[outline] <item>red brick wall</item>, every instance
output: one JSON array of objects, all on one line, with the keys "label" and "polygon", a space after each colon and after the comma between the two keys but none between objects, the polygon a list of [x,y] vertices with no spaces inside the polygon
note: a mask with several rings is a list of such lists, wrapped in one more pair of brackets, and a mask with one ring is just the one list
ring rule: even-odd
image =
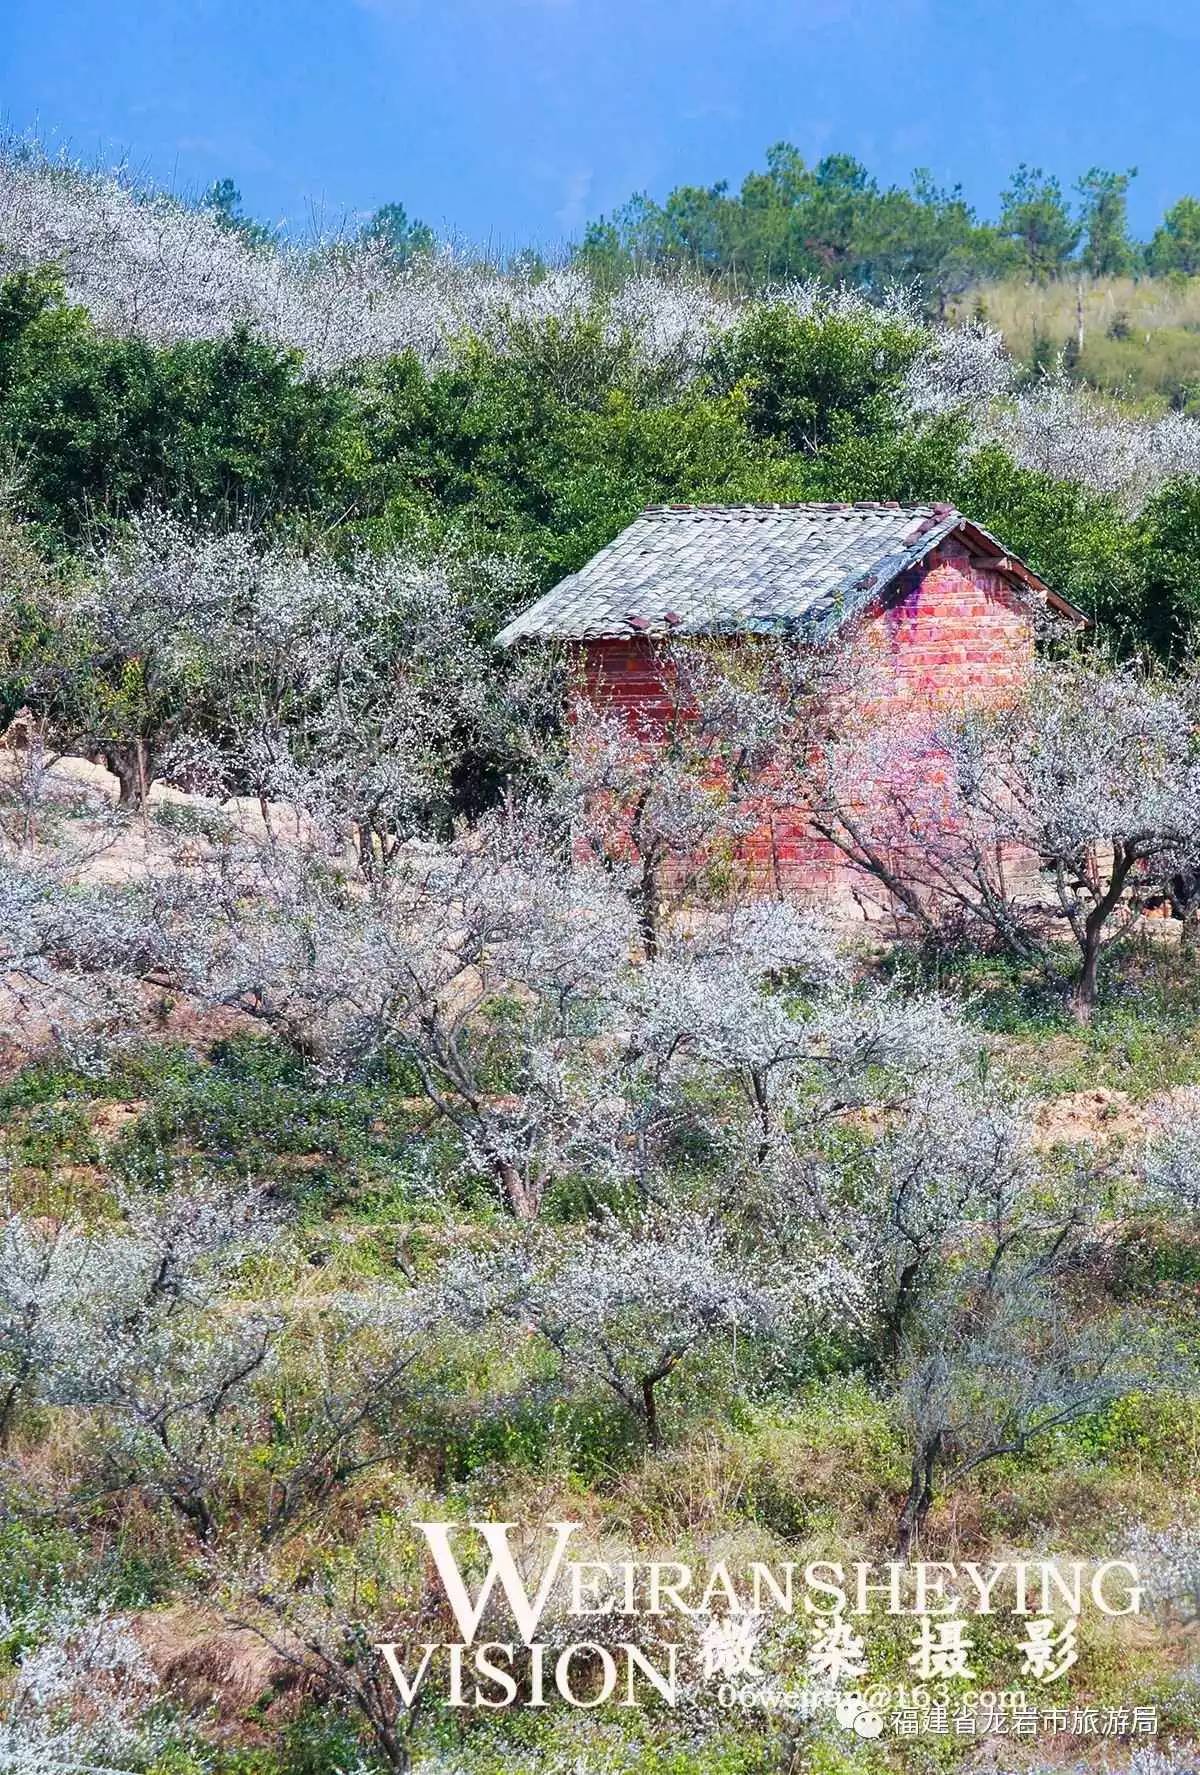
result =
[{"label": "red brick wall", "polygon": [[864,624],[864,636],[893,662],[897,698],[945,706],[959,702],[964,696],[988,698],[1013,692],[1022,682],[1033,659],[1033,625],[1028,605],[1020,600],[1008,581],[998,572],[974,565],[964,547],[952,541],[934,552],[917,575],[911,575],[899,595]]},{"label": "red brick wall", "polygon": [[629,713],[631,721],[638,715],[652,719],[665,717],[671,706],[656,659],[653,642],[632,635],[628,638],[596,640],[583,646],[581,659],[583,686],[603,707]]},{"label": "red brick wall", "polygon": [[[1034,656],[1034,624],[1031,610],[1001,574],[978,565],[961,544],[951,539],[890,591],[881,607],[859,620],[858,633],[872,663],[871,708],[857,711],[860,716],[885,718],[899,711],[960,707],[964,702],[1010,696],[1020,687]],[[862,883],[833,846],[813,832],[801,810],[794,817],[778,814],[740,848],[748,891],[784,891],[801,899],[853,904],[851,887]],[[634,636],[590,643],[582,650],[583,681],[588,693],[609,707],[653,718],[669,707],[652,642]]]},{"label": "red brick wall", "polygon": [[[1034,660],[1035,627],[1032,609],[1001,573],[977,565],[963,545],[951,539],[933,554],[889,596],[883,608],[865,618],[859,632],[879,670],[872,675],[872,708],[862,712],[883,722],[900,714],[960,708],[967,704],[1011,697],[1020,689]],[[804,898],[867,910],[867,903],[878,898],[832,844],[815,836],[802,819],[794,824],[776,821],[774,875],[785,890]]]}]

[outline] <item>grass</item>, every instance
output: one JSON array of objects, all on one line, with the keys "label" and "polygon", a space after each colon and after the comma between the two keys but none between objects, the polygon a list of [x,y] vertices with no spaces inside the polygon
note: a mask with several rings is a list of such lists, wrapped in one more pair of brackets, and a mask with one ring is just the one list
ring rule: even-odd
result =
[{"label": "grass", "polygon": [[1075,364],[1076,373],[1101,391],[1147,411],[1181,410],[1200,413],[1200,278],[1123,279],[1066,281],[1038,285],[1015,281],[987,283],[968,290],[950,310],[953,319],[982,318],[1001,332],[1015,359],[1028,365],[1047,364],[1067,348],[1074,350],[1078,327],[1077,303],[1082,300],[1084,345]]},{"label": "grass", "polygon": [[[1005,955],[967,947],[934,956],[900,950],[887,959],[884,970],[900,984],[939,991],[961,1002],[969,1019],[981,1029],[989,1052],[1015,1082],[1037,1097],[1050,1098],[1097,1089],[1122,1092],[1139,1104],[1169,1090],[1200,1083],[1200,984],[1191,958],[1161,943],[1141,938],[1127,945],[1102,968],[1100,1001],[1090,1024],[1081,1026],[1068,1011],[1063,993],[1028,973]],[[1063,950],[1063,978],[1067,978],[1074,958]]]},{"label": "grass", "polygon": [[[150,1041],[122,1057],[105,1077],[95,1079],[55,1064],[38,1064],[0,1086],[0,1142],[11,1166],[47,1176],[89,1172],[145,1187],[169,1187],[176,1174],[197,1167],[235,1179],[254,1174],[298,1212],[301,1223],[322,1226],[332,1214],[346,1213],[372,1224],[417,1214],[436,1190],[441,1195],[457,1160],[451,1142],[430,1130],[424,1104],[410,1094],[414,1085],[401,1068],[380,1068],[369,1078],[350,1086],[326,1084],[281,1047],[261,1037],[241,1037],[218,1043],[203,1057],[181,1045]],[[442,1167],[434,1185],[428,1173],[440,1156]]]},{"label": "grass", "polygon": [[[390,1515],[411,1516],[417,1489],[452,1518],[579,1519],[603,1544],[675,1557],[784,1560],[889,1556],[908,1462],[897,1418],[859,1371],[853,1338],[802,1345],[750,1388],[730,1354],[682,1364],[660,1392],[667,1446],[649,1454],[632,1419],[597,1387],[549,1398],[538,1348],[525,1342],[465,1343],[429,1363],[388,1461],[346,1482],[332,1531],[348,1545]],[[437,1135],[402,1068],[351,1085],[332,1085],[268,1041],[237,1037],[202,1053],[151,1042],[96,1079],[55,1064],[33,1067],[0,1087],[4,1147],[26,1200],[41,1203],[64,1172],[99,1212],[125,1182],[169,1185],[175,1167],[196,1165],[259,1180],[291,1207],[289,1237],[246,1269],[247,1299],[353,1287],[454,1245],[495,1236],[495,1202],[463,1181],[458,1147]],[[981,1560],[1060,1547],[1080,1557],[1116,1554],[1131,1523],[1171,1524],[1200,1486],[1200,1406],[1186,1388],[1131,1396],[1036,1444],[1026,1458],[991,1462],[933,1508],[924,1557]],[[936,987],[960,999],[978,1028],[987,1062],[1043,1098],[1108,1088],[1138,1103],[1181,1084],[1200,1083],[1200,987],[1178,953],[1143,943],[1112,964],[1094,1024],[1081,1030],[1055,997],[1002,959],[965,951],[936,961],[898,954],[888,965],[897,983]],[[0,1525],[0,1602],[97,1572],[122,1605],[135,1609],[204,1592],[203,1566],[173,1523],[137,1502],[118,1513],[100,1496],[69,1529],[33,1512]],[[678,1722],[604,1711],[572,1727],[571,1750],[612,1775],[886,1774],[906,1766],[904,1747],[793,1733],[771,1716],[747,1716],[691,1739]],[[273,1714],[269,1706],[254,1731],[225,1721],[201,1755],[183,1732],[146,1775],[329,1775],[353,1765],[352,1733],[329,1709]],[[1149,1312],[1179,1350],[1193,1344],[1200,1243],[1167,1219],[1144,1218],[1130,1234],[1104,1283],[1117,1303]],[[1164,1632],[1145,1643],[1093,1629],[1072,1695],[1109,1705],[1156,1695],[1179,1730],[1194,1730],[1197,1699],[1179,1674],[1191,1659],[1185,1641]],[[431,1727],[428,1744],[464,1775],[523,1775],[562,1750],[561,1722],[524,1716]],[[891,1683],[908,1679],[909,1623],[876,1622],[871,1633],[872,1674]],[[1011,1623],[998,1618],[975,1633],[998,1678],[1014,1678]],[[45,1471],[69,1470],[72,1432],[47,1415],[27,1430],[46,1437]],[[928,1770],[963,1767],[973,1746],[930,1740],[920,1750]],[[302,1411],[305,1351],[297,1346],[280,1377]],[[310,1575],[332,1556],[332,1542],[317,1536],[294,1553]],[[262,1480],[246,1448],[237,1479],[247,1511]],[[566,1189],[557,1207],[565,1221],[584,1210]]]}]

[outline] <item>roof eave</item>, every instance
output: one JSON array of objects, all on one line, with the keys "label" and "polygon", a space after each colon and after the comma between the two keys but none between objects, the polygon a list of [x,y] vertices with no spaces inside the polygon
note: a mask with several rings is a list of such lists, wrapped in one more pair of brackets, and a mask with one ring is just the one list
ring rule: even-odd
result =
[{"label": "roof eave", "polygon": [[952,535],[961,537],[972,551],[985,557],[986,565],[1040,600],[1045,607],[1077,628],[1090,625],[1086,615],[1046,584],[1025,562],[1006,549],[994,535],[953,508],[932,523],[906,547],[883,557],[864,573],[858,569],[823,599],[822,608],[794,618],[765,616],[722,623],[670,625],[651,623],[641,630],[601,629],[575,636],[539,629],[538,613],[579,576],[569,575],[498,632],[492,645],[504,649],[522,640],[563,641],[573,645],[612,639],[659,640],[675,635],[714,636],[742,633],[789,635],[820,644],[835,635],[847,622],[883,601],[894,583]]},{"label": "roof eave", "polygon": [[990,553],[991,557],[987,564],[994,570],[1015,581],[1044,600],[1049,609],[1079,627],[1089,626],[1089,617],[1046,584],[1025,562],[1004,547],[994,535],[969,519],[961,518],[958,527],[965,540],[980,551]]}]

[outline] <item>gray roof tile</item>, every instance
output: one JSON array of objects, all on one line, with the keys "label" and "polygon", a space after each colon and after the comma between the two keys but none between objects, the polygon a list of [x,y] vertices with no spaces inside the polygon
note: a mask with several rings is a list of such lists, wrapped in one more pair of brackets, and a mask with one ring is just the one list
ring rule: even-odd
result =
[{"label": "gray roof tile", "polygon": [[[584,639],[635,634],[750,632],[791,632],[821,640],[966,520],[947,505],[862,504],[836,505],[650,507],[575,574],[563,580],[512,621],[496,637],[499,646],[530,638]],[[1002,555],[1001,546],[972,524],[968,529]],[[1026,583],[1037,580],[1021,567]]]}]

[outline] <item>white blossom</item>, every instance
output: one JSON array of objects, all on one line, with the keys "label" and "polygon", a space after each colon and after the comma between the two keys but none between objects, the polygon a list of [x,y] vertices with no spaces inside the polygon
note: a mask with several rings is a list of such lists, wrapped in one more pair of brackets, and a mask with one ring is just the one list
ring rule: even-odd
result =
[{"label": "white blossom", "polygon": [[1093,491],[1114,498],[1127,513],[1134,512],[1168,480],[1200,471],[1200,421],[1179,413],[1152,420],[1126,414],[1058,374],[1044,377],[1010,402],[1001,402],[988,410],[988,431],[1020,464],[1060,480],[1074,481]]},{"label": "white blossom", "polygon": [[0,1704],[0,1772],[4,1775],[126,1775],[155,1750],[156,1736],[140,1718],[156,1698],[157,1681],[128,1622],[103,1596],[67,1591],[14,1611],[0,1607],[0,1637],[26,1642]]},{"label": "white blossom", "polygon": [[[71,299],[85,304],[102,331],[168,344],[217,338],[243,323],[273,344],[298,350],[318,374],[411,350],[426,366],[444,359],[462,337],[473,334],[504,350],[521,328],[547,320],[579,321],[603,308],[590,279],[579,267],[498,269],[444,246],[399,265],[385,241],[333,237],[292,244],[282,235],[261,244],[249,240],[208,211],[138,187],[122,175],[100,173],[11,140],[0,149],[0,213],[5,219],[0,271],[59,265]],[[645,277],[630,284],[611,305],[606,322],[613,335],[629,333],[647,362],[689,373],[724,308],[702,289]]]},{"label": "white blossom", "polygon": [[468,1326],[479,1326],[497,1318],[533,1328],[559,1358],[563,1380],[602,1382],[639,1421],[652,1445],[658,1442],[660,1430],[656,1390],[692,1352],[708,1341],[774,1336],[786,1325],[813,1330],[856,1314],[860,1288],[852,1272],[831,1256],[804,1263],[756,1264],[737,1253],[713,1218],[692,1213],[657,1211],[630,1225],[608,1216],[586,1233],[546,1234],[518,1248],[460,1258],[449,1265],[442,1282],[449,1314]]},{"label": "white blossom", "polygon": [[934,417],[944,414],[965,411],[975,415],[989,412],[997,401],[1009,393],[1016,377],[1016,370],[1000,332],[979,322],[954,326],[939,326],[930,330],[927,343],[906,376],[905,393],[910,410],[916,415]]},{"label": "white blossom", "polygon": [[1180,1523],[1163,1528],[1153,1528],[1144,1523],[1136,1523],[1130,1532],[1125,1554],[1136,1567],[1144,1600],[1150,1609],[1176,1612],[1188,1623],[1200,1620],[1200,1533],[1194,1524]]},{"label": "white blossom", "polygon": [[[1082,659],[1034,665],[1020,695],[957,713],[906,711],[866,732],[859,725],[827,746],[816,816],[818,827],[905,914],[934,936],[948,929],[983,930],[1052,982],[1062,980],[1054,942],[1060,931],[1074,940],[1080,953],[1080,971],[1071,989],[1071,1008],[1084,1020],[1094,1006],[1099,956],[1130,933],[1137,912],[1133,892],[1192,867],[1200,852],[1200,741],[1192,686]],[[1058,914],[1059,930],[1046,926],[1046,899]]]},{"label": "white blossom", "polygon": [[[411,350],[428,367],[443,361],[470,335],[506,352],[534,325],[599,319],[609,338],[628,337],[643,363],[683,384],[703,369],[713,345],[740,323],[748,304],[719,294],[695,276],[638,273],[606,292],[577,264],[546,268],[519,261],[506,270],[442,245],[399,264],[385,241],[343,237],[253,242],[206,210],[136,186],[126,175],[93,171],[12,138],[0,148],[0,212],[5,218],[0,270],[60,266],[71,299],[85,304],[102,330],[162,344],[219,338],[242,323],[273,344],[298,350],[317,374]],[[1016,370],[997,331],[975,322],[930,328],[904,383],[903,397],[915,420],[963,411],[971,418],[973,443],[1001,442],[1021,465],[1080,483],[1134,511],[1166,481],[1200,468],[1200,421],[1179,413],[1153,419],[1132,418],[1071,382],[1060,368],[1017,393]],[[809,280],[768,288],[758,299],[783,304],[806,316],[852,317],[868,327],[899,319],[919,334],[922,324],[915,292],[896,287],[867,300],[860,291]]]},{"label": "white blossom", "polygon": [[1179,1088],[1150,1108],[1144,1160],[1145,1177],[1152,1199],[1189,1214],[1200,1212],[1200,1086]]}]

